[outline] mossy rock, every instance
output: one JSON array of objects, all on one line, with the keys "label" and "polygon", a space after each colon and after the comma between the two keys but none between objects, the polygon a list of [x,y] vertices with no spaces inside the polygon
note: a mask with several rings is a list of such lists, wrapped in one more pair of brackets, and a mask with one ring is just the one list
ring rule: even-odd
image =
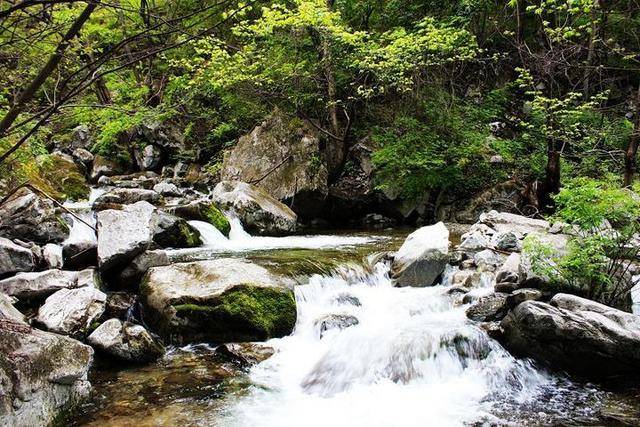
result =
[{"label": "mossy rock", "polygon": [[200,207],[200,211],[203,219],[207,222],[213,225],[223,234],[228,237],[231,229],[230,222],[222,212],[213,204],[201,204]]},{"label": "mossy rock", "polygon": [[88,199],[90,192],[90,188],[84,176],[78,166],[67,156],[56,154],[39,158],[40,176],[41,180],[40,184],[44,186],[43,190],[46,191],[58,200],[63,200],[67,199],[74,200],[79,200]]}]

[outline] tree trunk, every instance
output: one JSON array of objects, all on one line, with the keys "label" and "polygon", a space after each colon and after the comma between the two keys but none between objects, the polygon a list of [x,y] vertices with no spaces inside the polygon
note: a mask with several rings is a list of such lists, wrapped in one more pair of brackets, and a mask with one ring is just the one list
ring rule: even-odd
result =
[{"label": "tree trunk", "polygon": [[54,52],[40,71],[27,87],[22,91],[18,95],[5,115],[0,122],[0,138],[4,137],[7,131],[24,108],[27,103],[32,99],[38,90],[57,67],[64,55],[71,42],[79,33],[81,29],[92,13],[97,6],[97,2],[90,2],[77,18],[64,36]]},{"label": "tree trunk", "polygon": [[560,154],[554,141],[548,142],[547,155],[547,162],[545,170],[545,180],[540,190],[539,201],[540,208],[544,211],[553,211],[554,203],[552,196],[558,193],[560,189],[560,175],[561,171],[560,164]]},{"label": "tree trunk", "polygon": [[634,176],[637,169],[637,162],[636,158],[638,147],[640,140],[640,84],[637,93],[635,110],[634,127],[632,134],[629,139],[629,143],[625,155],[625,166],[623,183],[624,187],[630,187],[633,183]]}]

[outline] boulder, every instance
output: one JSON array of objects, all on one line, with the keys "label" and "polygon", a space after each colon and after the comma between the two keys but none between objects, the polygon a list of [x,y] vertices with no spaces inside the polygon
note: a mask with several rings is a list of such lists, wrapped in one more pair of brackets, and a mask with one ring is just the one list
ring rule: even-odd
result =
[{"label": "boulder", "polygon": [[323,338],[328,331],[333,330],[341,330],[359,324],[359,320],[355,316],[351,315],[343,314],[329,314],[317,319],[314,323],[319,333],[319,337]]},{"label": "boulder", "polygon": [[444,224],[441,222],[435,225],[422,227],[409,235],[394,257],[391,267],[391,276],[396,286],[411,286],[420,287],[433,285],[436,280],[443,272],[448,261],[449,239],[449,232]]},{"label": "boulder", "polygon": [[349,305],[359,307],[362,305],[359,299],[355,296],[348,293],[340,293],[333,299],[333,303],[337,305]]},{"label": "boulder", "polygon": [[94,158],[93,165],[90,178],[92,182],[97,182],[100,177],[104,176],[108,177],[118,175],[124,173],[124,169],[121,165],[116,162],[110,160],[100,155],[96,155]]},{"label": "boulder", "polygon": [[124,287],[130,287],[138,284],[150,267],[164,266],[169,265],[170,261],[166,251],[162,250],[147,250],[134,258],[131,262],[118,276],[118,280]]},{"label": "boulder", "polygon": [[65,335],[76,336],[83,336],[87,331],[93,322],[97,320],[103,313],[105,309],[106,295],[97,289],[92,287],[84,287],[75,289],[61,289],[47,298],[44,304],[40,307],[36,320],[37,323],[44,326],[49,331]]},{"label": "boulder", "polygon": [[178,187],[174,184],[167,182],[161,182],[154,185],[153,190],[163,196],[170,197],[178,197],[182,195],[182,193]]},{"label": "boulder", "polygon": [[83,148],[78,148],[73,151],[72,156],[76,162],[84,166],[85,170],[90,170],[94,159],[94,155],[89,151]]},{"label": "boulder", "polygon": [[478,231],[473,231],[475,232],[467,233],[463,236],[460,245],[458,246],[458,250],[465,251],[479,251],[491,247],[491,243],[488,237],[484,234]]},{"label": "boulder", "polygon": [[197,247],[202,244],[199,231],[192,227],[183,219],[159,210],[156,210],[152,216],[151,221],[152,242],[162,248],[184,248]]},{"label": "boulder", "polygon": [[58,416],[82,402],[89,395],[90,385],[87,379],[87,374],[92,362],[93,351],[90,347],[70,338],[34,329],[20,322],[0,318],[0,425],[10,427],[52,425]]},{"label": "boulder", "polygon": [[545,232],[549,230],[550,226],[549,222],[544,220],[535,219],[519,215],[505,212],[498,212],[493,210],[480,215],[479,222],[485,224],[499,232],[511,232],[521,236],[525,236],[533,232]]},{"label": "boulder", "polygon": [[35,262],[34,255],[31,250],[25,248],[14,243],[8,239],[0,237],[0,277],[2,277],[19,272],[25,272],[32,271],[35,266]]},{"label": "boulder", "polygon": [[236,181],[222,181],[213,189],[213,199],[220,208],[233,210],[248,231],[264,235],[283,235],[295,232],[297,227],[297,215],[285,205],[272,197],[263,190],[244,182]]},{"label": "boulder", "polygon": [[229,221],[227,218],[214,203],[204,200],[195,201],[188,204],[170,207],[165,210],[172,214],[188,220],[204,221],[213,225],[223,234],[228,237],[231,229]]},{"label": "boulder", "polygon": [[216,346],[215,354],[224,359],[237,364],[244,368],[250,367],[259,363],[271,357],[275,352],[273,347],[260,343],[233,343],[223,344],[217,347]]},{"label": "boulder", "polygon": [[512,309],[518,305],[526,301],[534,301],[541,300],[543,296],[539,290],[527,288],[524,288],[513,291],[507,298],[507,303],[510,309]]},{"label": "boulder", "polygon": [[45,269],[58,269],[62,268],[63,264],[63,250],[62,246],[54,244],[46,244],[42,249],[42,257]]},{"label": "boulder", "polygon": [[519,268],[521,261],[521,255],[518,253],[511,253],[506,259],[502,266],[497,270],[496,277],[496,284],[508,283],[519,284]]},{"label": "boulder", "polygon": [[474,261],[479,270],[486,271],[494,271],[506,261],[504,256],[490,249],[486,249],[479,252],[474,255]]},{"label": "boulder", "polygon": [[0,320],[5,319],[9,319],[24,323],[26,321],[24,315],[18,310],[14,306],[15,300],[4,293],[0,293]]},{"label": "boulder", "polygon": [[485,296],[479,297],[473,305],[466,310],[467,317],[473,320],[484,322],[498,321],[502,319],[507,315],[509,308],[507,302],[508,294],[496,292]]},{"label": "boulder", "polygon": [[94,201],[93,205],[95,210],[103,210],[100,208],[116,205],[127,205],[142,201],[157,205],[162,204],[164,200],[160,194],[152,190],[137,188],[117,188],[101,195]]},{"label": "boulder", "polygon": [[98,350],[110,356],[127,362],[142,363],[151,362],[161,357],[164,353],[164,347],[142,326],[128,322],[122,322],[117,319],[109,319],[92,332],[87,339],[88,343]]},{"label": "boulder", "polygon": [[0,281],[0,292],[22,300],[39,299],[43,299],[57,291],[67,288],[73,288],[77,287],[77,272],[59,270],[54,269],[40,272],[33,272],[19,273],[16,275]]},{"label": "boulder", "polygon": [[40,156],[37,158],[40,169],[40,178],[46,183],[41,188],[45,190],[54,197],[61,200],[78,200],[87,199],[90,193],[90,189],[84,175],[84,171],[78,166],[72,157],[58,152],[50,155]]},{"label": "boulder", "polygon": [[275,113],[260,125],[255,127],[251,133],[240,138],[235,146],[225,154],[220,174],[222,180],[233,180],[252,183],[276,199],[288,204],[301,218],[310,219],[317,215],[328,194],[328,173],[320,151],[320,142],[318,131],[308,123],[296,119],[290,120],[279,113]]},{"label": "boulder", "polygon": [[292,332],[296,320],[296,307],[293,292],[281,284],[281,280],[258,265],[237,259],[222,258],[215,260],[176,264],[151,268],[145,277],[140,289],[146,309],[146,317],[165,338],[178,343],[207,341],[222,342],[255,341],[284,336]]},{"label": "boulder", "polygon": [[516,356],[533,358],[552,367],[596,379],[615,376],[637,377],[640,370],[640,317],[576,296],[564,294],[556,294],[549,304],[537,301],[527,301],[520,304],[502,320],[501,326],[504,331],[503,345]]},{"label": "boulder", "polygon": [[141,149],[137,149],[134,151],[134,155],[138,168],[143,171],[154,170],[158,169],[161,165],[162,159],[162,155],[161,150],[157,147],[153,145],[146,145]]},{"label": "boulder", "polygon": [[69,235],[69,228],[51,200],[40,196],[27,188],[22,188],[12,195],[0,208],[0,237],[29,241],[41,244],[62,242]]},{"label": "boulder", "polygon": [[498,232],[492,236],[491,243],[494,248],[498,250],[510,252],[521,251],[521,244],[517,236],[513,232],[507,231],[501,231],[503,232]]}]

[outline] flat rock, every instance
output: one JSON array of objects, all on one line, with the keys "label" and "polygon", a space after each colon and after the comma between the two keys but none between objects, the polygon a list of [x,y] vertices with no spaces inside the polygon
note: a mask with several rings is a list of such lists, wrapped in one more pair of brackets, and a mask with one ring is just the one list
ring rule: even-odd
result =
[{"label": "flat rock", "polygon": [[75,289],[62,289],[48,297],[43,305],[39,309],[36,321],[50,331],[65,335],[76,336],[83,336],[94,321],[96,321],[103,313],[105,309],[106,295],[99,290],[92,287],[83,287]]},{"label": "flat rock", "polygon": [[77,287],[77,272],[59,270],[55,269],[39,272],[33,272],[19,273],[16,275],[0,281],[0,292],[21,300],[36,299],[41,299],[46,297],[59,290],[66,288],[73,288]]},{"label": "flat rock", "polygon": [[467,317],[475,321],[488,322],[501,320],[507,314],[508,310],[507,300],[508,294],[502,293],[494,293],[492,294],[480,297],[473,305],[466,310]]},{"label": "flat rock", "polygon": [[0,237],[0,277],[1,277],[19,272],[25,272],[32,271],[35,266],[35,259],[32,251],[16,244],[8,239]]},{"label": "flat rock", "polygon": [[90,344],[99,351],[121,360],[130,362],[143,363],[154,361],[164,354],[164,348],[143,326],[127,322],[123,322],[117,319],[109,319],[92,332],[87,339]]}]

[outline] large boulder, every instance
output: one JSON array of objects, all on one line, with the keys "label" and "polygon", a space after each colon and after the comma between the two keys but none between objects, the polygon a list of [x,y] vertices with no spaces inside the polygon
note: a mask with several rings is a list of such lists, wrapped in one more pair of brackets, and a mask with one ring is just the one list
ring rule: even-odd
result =
[{"label": "large boulder", "polygon": [[479,222],[484,224],[499,232],[509,232],[514,233],[520,237],[525,236],[533,232],[547,232],[550,227],[549,221],[536,219],[505,212],[498,212],[494,210],[482,214],[480,217]]},{"label": "large boulder", "polygon": [[502,320],[501,325],[504,331],[503,343],[507,349],[517,356],[530,357],[556,368],[565,370],[592,378],[599,378],[620,375],[638,377],[640,370],[640,317],[576,296],[565,294],[556,294],[549,304],[537,301],[527,301],[520,304]]},{"label": "large boulder", "polygon": [[103,210],[100,208],[116,205],[127,205],[142,201],[157,205],[163,203],[163,197],[158,193],[152,190],[137,188],[117,188],[101,195],[95,200],[93,205],[96,210]]},{"label": "large boulder", "polygon": [[441,222],[434,225],[422,227],[409,235],[394,257],[391,268],[391,276],[396,286],[409,286],[420,287],[433,285],[436,279],[442,274],[449,259],[448,253],[449,249],[449,232],[444,224]]},{"label": "large boulder", "polygon": [[147,202],[141,201],[125,207],[121,210],[107,210],[99,212],[97,225],[98,233],[98,265],[102,271],[124,268],[138,255],[146,250],[161,247],[195,247],[201,244],[199,233],[187,224],[184,220],[160,211]]},{"label": "large boulder", "polygon": [[36,320],[37,323],[44,326],[49,331],[72,336],[83,336],[87,331],[93,322],[97,320],[103,313],[105,309],[106,299],[106,294],[95,288],[87,286],[75,289],[61,289],[47,298],[44,304],[40,307]]},{"label": "large boulder", "polygon": [[46,244],[42,249],[42,261],[45,268],[50,269],[59,269],[63,267],[63,247],[59,245],[53,244]]},{"label": "large boulder", "polygon": [[224,342],[259,341],[274,337],[281,337],[291,333],[296,321],[296,306],[292,291],[281,284],[281,280],[260,266],[238,259],[225,258],[150,268],[140,288],[146,308],[147,319],[167,339],[179,343],[205,341]]},{"label": "large boulder", "polygon": [[53,269],[40,272],[27,272],[18,274],[0,281],[0,292],[21,300],[42,299],[64,288],[74,288],[78,286],[78,272]]},{"label": "large boulder", "polygon": [[507,302],[508,294],[502,293],[494,293],[478,298],[476,302],[466,310],[467,317],[473,320],[484,322],[501,320],[507,313],[509,309]]},{"label": "large boulder", "polygon": [[89,395],[90,385],[87,379],[87,374],[92,362],[93,351],[90,347],[70,338],[34,329],[23,323],[13,320],[0,318],[0,425],[10,427],[51,425],[58,416],[78,404]]},{"label": "large boulder", "polygon": [[0,208],[0,237],[35,242],[41,244],[62,242],[68,236],[69,228],[51,200],[40,196],[27,188],[22,188],[12,195]]},{"label": "large boulder", "polygon": [[285,205],[272,197],[263,190],[241,181],[222,181],[213,189],[213,200],[223,209],[233,210],[248,231],[264,235],[285,235],[296,231],[297,223],[297,215]]},{"label": "large boulder", "polygon": [[328,177],[327,169],[320,153],[320,141],[317,130],[307,123],[299,120],[291,120],[284,118],[282,114],[275,113],[250,133],[240,138],[234,148],[226,153],[222,165],[221,180],[236,180],[253,183],[275,198],[290,205],[293,210],[302,218],[312,218],[317,215],[328,193],[327,181]]},{"label": "large boulder", "polygon": [[0,319],[7,318],[20,322],[25,322],[25,316],[18,310],[13,305],[15,301],[13,298],[3,293],[0,293]]},{"label": "large boulder", "polygon": [[90,177],[92,182],[97,182],[100,177],[104,176],[108,177],[118,175],[124,173],[124,168],[118,163],[114,161],[108,159],[100,155],[96,155],[93,162],[93,166]]},{"label": "large boulder", "polygon": [[201,200],[187,204],[169,207],[165,210],[172,214],[188,220],[204,221],[213,225],[223,234],[228,237],[231,229],[229,220],[227,218],[213,202]]},{"label": "large boulder", "polygon": [[134,151],[134,155],[138,168],[143,171],[153,170],[157,170],[161,166],[162,158],[162,154],[161,150],[157,147],[150,144],[145,146],[141,149],[137,149]]},{"label": "large boulder", "polygon": [[142,363],[154,361],[164,354],[164,347],[142,326],[128,322],[122,322],[117,319],[109,319],[92,332],[87,339],[92,346],[108,355],[121,360],[129,362]]},{"label": "large boulder", "polygon": [[27,272],[33,270],[35,266],[35,261],[33,252],[30,250],[14,243],[8,239],[0,237],[0,277],[2,277],[19,272]]},{"label": "large boulder", "polygon": [[38,157],[38,161],[40,169],[40,177],[43,181],[44,189],[51,193],[56,198],[62,200],[80,200],[88,198],[90,193],[90,189],[83,172],[71,156],[59,153]]}]

